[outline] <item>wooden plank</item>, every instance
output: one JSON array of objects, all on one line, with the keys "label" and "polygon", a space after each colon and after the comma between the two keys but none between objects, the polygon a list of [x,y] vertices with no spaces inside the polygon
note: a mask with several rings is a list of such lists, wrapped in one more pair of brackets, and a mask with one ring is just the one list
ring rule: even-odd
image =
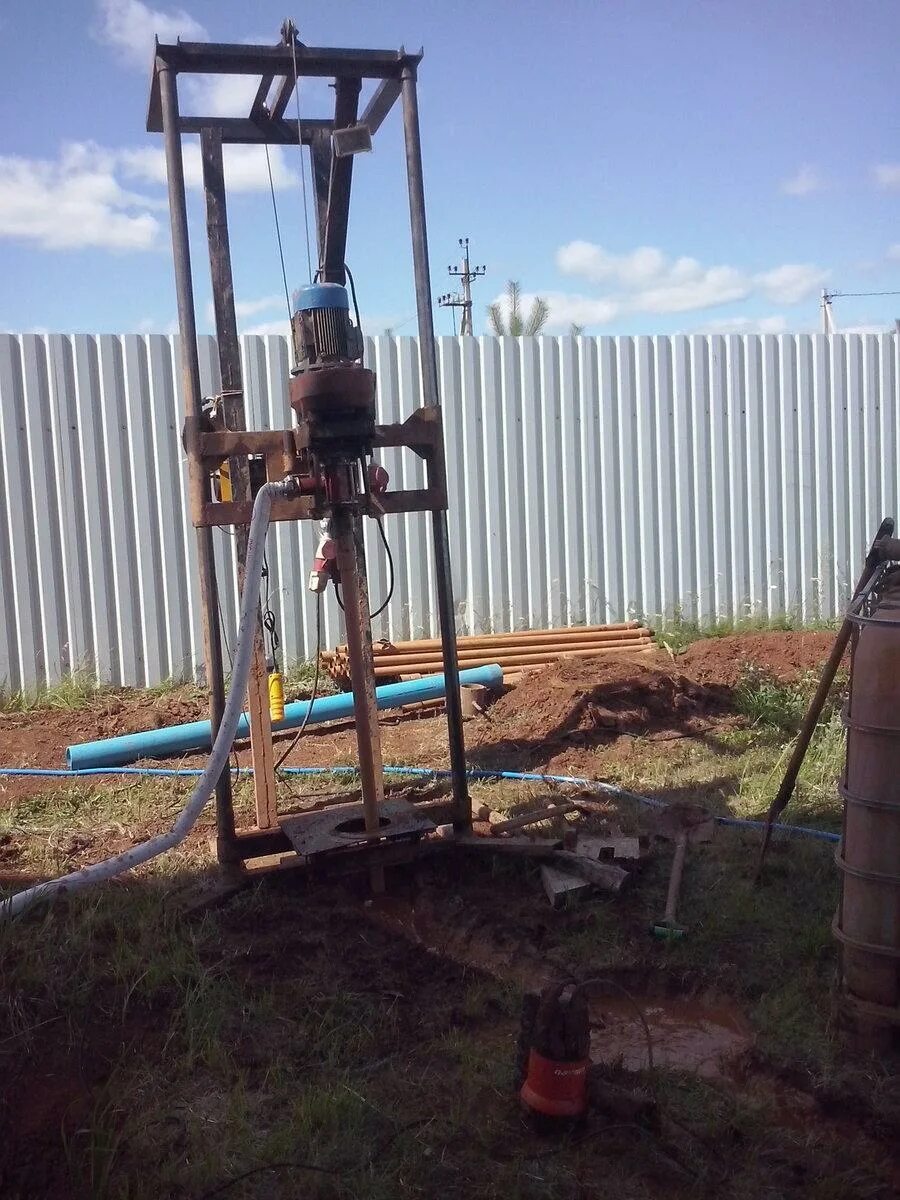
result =
[{"label": "wooden plank", "polygon": [[525,836],[496,839],[469,834],[456,836],[452,844],[463,849],[519,857],[548,859],[563,846],[561,839],[533,839]]},{"label": "wooden plank", "polygon": [[576,900],[584,899],[591,890],[591,884],[582,877],[571,874],[544,863],[541,867],[541,877],[545,892],[553,908],[561,908]]},{"label": "wooden plank", "polygon": [[594,886],[613,893],[619,893],[630,878],[629,873],[621,868],[612,864],[598,862],[573,852],[562,850],[554,853],[554,861],[565,870],[582,877]]},{"label": "wooden plank", "polygon": [[575,852],[591,859],[639,861],[641,857],[640,841],[637,837],[615,836],[606,837],[580,834],[577,841]]},{"label": "wooden plank", "polygon": [[492,826],[491,835],[496,835],[524,828],[531,825],[576,811],[576,805],[570,801],[562,801],[559,803],[546,806],[502,821]]}]

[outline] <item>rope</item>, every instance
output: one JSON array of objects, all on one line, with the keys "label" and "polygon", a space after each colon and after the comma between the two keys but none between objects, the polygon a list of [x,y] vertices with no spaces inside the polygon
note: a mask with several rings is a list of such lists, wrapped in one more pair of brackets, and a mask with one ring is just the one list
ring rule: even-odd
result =
[{"label": "rope", "polygon": [[272,171],[268,144],[265,144],[265,152],[276,235],[281,269],[286,305],[288,324],[291,331],[291,341],[294,342],[293,333],[290,295],[286,271],[285,260]]}]

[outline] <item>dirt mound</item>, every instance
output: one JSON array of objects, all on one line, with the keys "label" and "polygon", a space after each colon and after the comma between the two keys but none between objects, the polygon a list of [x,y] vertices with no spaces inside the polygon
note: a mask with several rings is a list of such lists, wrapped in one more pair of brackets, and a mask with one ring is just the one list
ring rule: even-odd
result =
[{"label": "dirt mound", "polygon": [[733,687],[740,681],[748,666],[763,670],[782,682],[793,682],[808,671],[817,671],[829,654],[834,643],[834,632],[783,632],[774,631],[755,634],[744,634],[704,639],[693,643],[676,660],[678,668],[701,684],[713,683]]},{"label": "dirt mound", "polygon": [[719,715],[727,708],[728,690],[700,684],[670,666],[661,658],[650,663],[625,656],[618,658],[562,661],[541,672],[528,675],[490,708],[490,718],[495,729],[512,742],[536,742],[546,746],[562,741],[628,734],[663,737],[697,734],[707,727],[710,717]]}]

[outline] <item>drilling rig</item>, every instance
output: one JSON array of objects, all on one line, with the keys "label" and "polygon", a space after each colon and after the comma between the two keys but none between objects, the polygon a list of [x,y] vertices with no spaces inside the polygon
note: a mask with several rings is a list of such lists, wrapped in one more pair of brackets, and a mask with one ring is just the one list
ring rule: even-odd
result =
[{"label": "drilling rig", "polygon": [[[250,570],[254,507],[265,490],[269,521],[318,521],[320,536],[309,584],[315,593],[339,584],[351,664],[362,801],[285,816],[278,814],[271,715],[281,712],[277,665],[265,655],[261,622],[256,623],[247,687],[256,806],[253,828],[236,828],[230,771],[223,768],[216,781],[217,857],[238,873],[295,860],[301,865],[329,859],[370,871],[373,887],[382,887],[384,865],[416,857],[435,822],[408,802],[385,799],[362,522],[399,513],[429,511],[444,670],[452,797],[447,815],[458,834],[470,829],[447,520],[447,492],[432,313],[416,76],[422,54],[391,50],[311,47],[301,42],[292,22],[285,22],[277,45],[156,43],[147,129],[164,137],[181,347],[190,515],[197,534],[200,601],[213,736],[224,718],[225,689],[213,529],[229,526],[235,533],[239,580]],[[247,431],[228,230],[223,148],[233,144],[296,147],[308,157],[315,216],[317,265],[291,303],[291,428]],[[377,382],[364,357],[354,282],[345,261],[354,155],[367,149],[398,100],[402,111],[417,311],[423,406],[401,424],[378,424],[376,410]],[[199,133],[221,388],[212,398],[201,394],[182,138]],[[178,81],[208,75],[257,77],[259,87],[246,117],[181,115]],[[425,487],[394,491],[375,455],[385,447],[405,448],[425,463]],[[299,84],[307,77],[333,81],[334,117],[306,120],[300,115]],[[364,87],[371,93],[359,111]]]}]

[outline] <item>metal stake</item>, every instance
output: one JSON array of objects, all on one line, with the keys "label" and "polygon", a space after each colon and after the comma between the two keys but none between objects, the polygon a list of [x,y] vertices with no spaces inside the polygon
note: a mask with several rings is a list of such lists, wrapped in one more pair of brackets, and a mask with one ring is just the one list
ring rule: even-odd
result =
[{"label": "metal stake", "polygon": [[[349,512],[339,511],[332,520],[342,592],[352,684],[359,767],[366,833],[377,834],[380,829],[380,809],[384,799],[383,765],[376,698],[366,567],[360,525]],[[371,867],[370,878],[373,892],[382,893],[385,887],[383,867]]]},{"label": "metal stake", "polygon": [[[424,186],[419,125],[415,68],[405,64],[401,73],[401,85],[413,256],[418,318],[419,344],[424,404],[431,407],[439,407],[439,397],[425,210]],[[471,810],[467,786],[465,749],[457,654],[457,648],[447,513],[443,510],[432,512],[432,535],[435,554],[436,586],[445,680],[449,754],[453,796],[454,827],[459,833],[471,830]]]}]

